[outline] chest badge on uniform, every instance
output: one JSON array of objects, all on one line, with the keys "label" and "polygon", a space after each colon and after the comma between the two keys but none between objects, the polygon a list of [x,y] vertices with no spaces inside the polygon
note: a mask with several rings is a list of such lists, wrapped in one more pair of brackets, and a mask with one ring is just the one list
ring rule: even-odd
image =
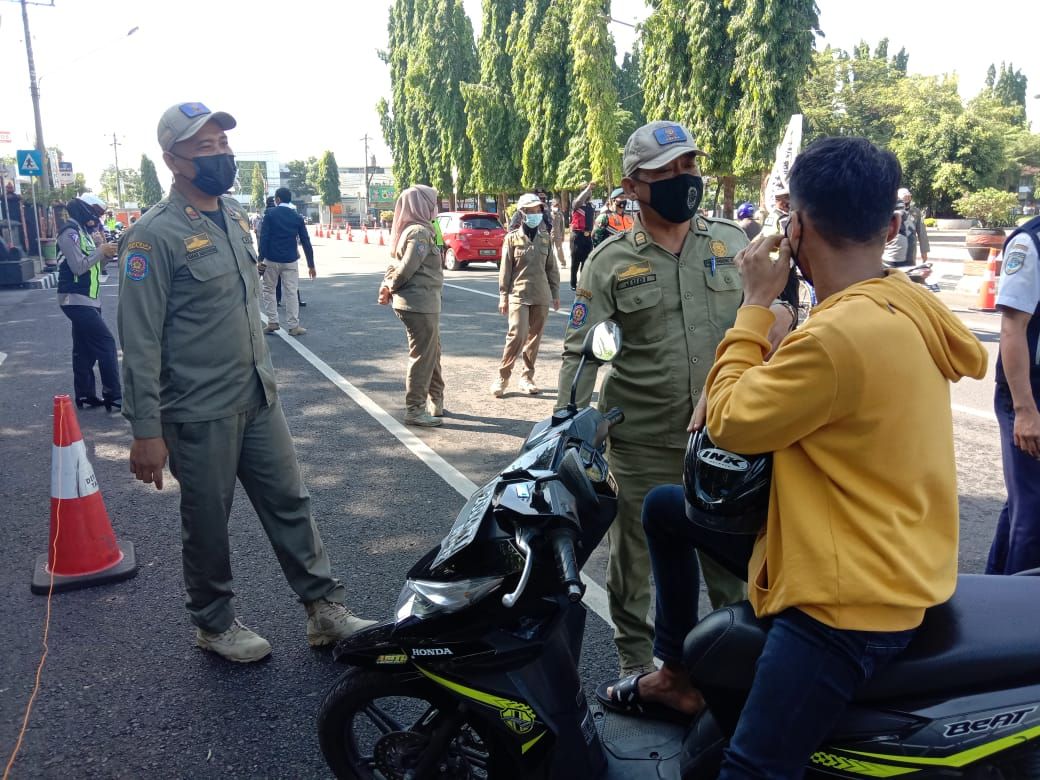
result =
[{"label": "chest badge on uniform", "polygon": [[633,277],[647,275],[652,273],[652,269],[649,263],[635,263],[617,272],[616,278],[619,282]]},{"label": "chest badge on uniform", "polygon": [[646,234],[640,231],[635,233],[633,238],[634,240],[635,246],[639,247],[647,243],[648,240]]},{"label": "chest badge on uniform", "polygon": [[242,230],[246,233],[250,233],[249,225],[246,219],[243,216],[239,215],[235,218],[238,224]]},{"label": "chest badge on uniform", "polygon": [[728,252],[727,245],[722,240],[715,239],[710,242],[710,248],[713,255],[717,257],[727,256]]},{"label": "chest badge on uniform", "polygon": [[195,260],[210,254],[216,253],[218,250],[210,238],[207,233],[199,233],[184,239],[184,244],[187,251],[186,256],[188,260]]},{"label": "chest badge on uniform", "polygon": [[201,216],[197,210],[192,205],[188,205],[184,207],[184,212],[188,219],[192,221],[196,221],[201,220]]}]

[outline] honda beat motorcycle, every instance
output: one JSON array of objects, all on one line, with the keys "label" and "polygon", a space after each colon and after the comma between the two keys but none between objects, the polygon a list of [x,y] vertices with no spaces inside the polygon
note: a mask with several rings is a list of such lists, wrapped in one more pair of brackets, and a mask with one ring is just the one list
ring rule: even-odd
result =
[{"label": "honda beat motorcycle", "polygon": [[[334,658],[350,666],[327,693],[318,713],[319,740],[324,756],[337,777],[392,780],[432,778],[550,778],[564,780],[713,779],[748,692],[767,631],[745,603],[708,614],[687,637],[683,656],[708,706],[686,725],[616,714],[588,700],[577,672],[586,615],[579,572],[615,517],[618,490],[603,453],[609,427],[624,420],[620,410],[576,409],[574,378],[570,405],[535,425],[516,459],[468,500],[444,539],[409,571],[392,617],[339,643]],[[807,765],[808,777],[892,777],[1015,780],[1040,777],[1040,577],[961,576],[954,598],[929,612],[908,650],[863,688]],[[620,348],[620,331],[612,321],[594,327],[584,345],[578,377],[587,362],[608,363]]]}]

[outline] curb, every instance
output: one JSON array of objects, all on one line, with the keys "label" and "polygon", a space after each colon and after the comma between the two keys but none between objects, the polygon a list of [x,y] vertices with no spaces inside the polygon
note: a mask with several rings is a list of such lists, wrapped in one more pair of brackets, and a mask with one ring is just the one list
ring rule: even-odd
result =
[{"label": "curb", "polygon": [[57,286],[58,280],[58,271],[44,273],[25,283],[24,286],[30,289],[49,289]]}]

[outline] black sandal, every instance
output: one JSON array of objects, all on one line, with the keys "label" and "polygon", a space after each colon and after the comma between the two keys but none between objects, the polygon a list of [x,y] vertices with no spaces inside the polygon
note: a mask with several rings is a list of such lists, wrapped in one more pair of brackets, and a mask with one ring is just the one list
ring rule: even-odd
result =
[{"label": "black sandal", "polygon": [[[632,674],[616,681],[603,683],[597,687],[595,694],[598,701],[608,710],[632,717],[659,720],[687,726],[696,715],[681,712],[665,705],[654,702],[645,702],[641,699],[638,688],[638,681],[649,673]],[[608,695],[608,688],[614,688]]]}]

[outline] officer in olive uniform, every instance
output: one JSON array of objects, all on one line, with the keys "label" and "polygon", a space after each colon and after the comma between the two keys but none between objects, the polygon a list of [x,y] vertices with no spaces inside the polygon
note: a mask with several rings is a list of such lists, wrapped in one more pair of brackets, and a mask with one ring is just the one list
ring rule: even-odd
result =
[{"label": "officer in olive uniform", "polygon": [[550,305],[559,310],[559,270],[554,259],[550,232],[544,222],[539,199],[535,194],[524,194],[517,200],[517,212],[522,216],[520,226],[505,236],[499,272],[499,313],[508,316],[509,327],[498,376],[490,389],[495,397],[503,397],[517,357],[522,356],[523,370],[519,386],[520,392],[532,395],[541,392],[534,382],[535,364]]},{"label": "officer in olive uniform", "polygon": [[343,606],[344,588],[331,574],[330,563],[315,525],[288,427],[277,396],[272,363],[264,341],[258,299],[257,258],[245,213],[232,197],[219,197],[232,186],[236,170],[225,131],[235,127],[235,119],[223,112],[212,113],[200,103],[185,103],[168,108],[158,124],[158,140],[174,179],[169,196],[148,211],[122,239],[119,254],[121,272],[118,327],[124,355],[124,416],[130,421],[134,437],[129,463],[137,478],[161,489],[165,459],[181,488],[182,550],[188,609],[199,646],[236,662],[256,661],[270,653],[270,643],[241,624],[235,617],[227,524],[237,477],[256,509],[288,582],[307,607],[307,640],[313,645],[329,644],[371,623],[357,618]]},{"label": "officer in olive uniform", "polygon": [[[392,301],[394,312],[406,327],[409,351],[409,360],[406,378],[406,424],[424,427],[440,427],[443,423],[444,408],[443,403],[445,385],[441,370],[441,349],[439,329],[443,283],[441,256],[433,230],[426,224],[410,224],[400,237],[401,250],[395,254],[381,285],[378,301],[382,304]],[[426,187],[432,194],[431,212],[436,207],[436,190]]]},{"label": "officer in olive uniform", "polygon": [[[703,424],[703,389],[717,346],[733,322],[742,297],[741,279],[732,259],[748,243],[742,228],[732,222],[695,216],[704,189],[697,162],[698,149],[688,131],[676,122],[658,121],[639,128],[627,141],[623,161],[623,189],[640,202],[640,213],[631,230],[610,237],[593,252],[580,279],[567,330],[559,382],[559,405],[567,402],[587,330],[603,320],[612,319],[622,325],[623,345],[602,386],[599,408],[622,407],[627,419],[611,431],[607,455],[620,488],[618,516],[608,532],[609,548],[607,587],[622,675],[652,669],[652,630],[647,619],[650,605],[649,559],[641,521],[643,498],[653,486],[679,481],[689,429]],[[711,602],[716,607],[744,599],[745,585],[706,557],[701,557]],[[585,371],[577,391],[578,404],[588,404],[595,384],[595,371]]]}]

